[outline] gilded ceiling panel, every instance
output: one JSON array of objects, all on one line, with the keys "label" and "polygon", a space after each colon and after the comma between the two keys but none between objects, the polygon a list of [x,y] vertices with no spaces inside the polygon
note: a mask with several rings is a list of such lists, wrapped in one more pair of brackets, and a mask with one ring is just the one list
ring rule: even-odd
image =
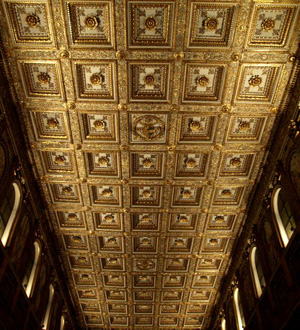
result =
[{"label": "gilded ceiling panel", "polygon": [[246,216],[247,202],[265,159],[268,142],[276,115],[282,111],[282,100],[289,82],[299,35],[299,0],[203,0],[153,1],[137,0],[33,0],[29,1],[3,0],[0,5],[2,39],[14,97],[21,107],[20,115],[29,152],[42,193],[47,204],[50,224],[57,241],[57,246],[82,329],[134,329],[138,330],[207,329],[223,276],[230,264],[232,247]]}]

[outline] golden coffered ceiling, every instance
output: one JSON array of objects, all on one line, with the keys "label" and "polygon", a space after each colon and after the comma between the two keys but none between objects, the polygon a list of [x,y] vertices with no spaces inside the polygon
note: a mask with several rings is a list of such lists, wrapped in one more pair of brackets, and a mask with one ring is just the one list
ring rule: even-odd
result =
[{"label": "golden coffered ceiling", "polygon": [[246,0],[200,1],[187,0],[171,1],[71,1],[59,0],[21,1],[3,0],[0,7],[2,34],[9,74],[21,111],[21,117],[35,173],[45,197],[62,262],[83,329],[207,329],[223,275],[228,269],[232,247],[246,216],[247,201],[266,156],[266,148],[276,115],[282,109],[297,46],[299,26],[299,0],[266,2]]}]

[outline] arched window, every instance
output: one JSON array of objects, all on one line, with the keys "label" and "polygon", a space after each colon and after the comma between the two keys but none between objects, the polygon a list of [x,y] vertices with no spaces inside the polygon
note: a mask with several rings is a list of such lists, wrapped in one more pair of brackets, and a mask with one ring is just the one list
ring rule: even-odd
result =
[{"label": "arched window", "polygon": [[234,308],[236,320],[238,330],[243,330],[245,326],[245,322],[244,315],[240,300],[239,293],[239,289],[236,287],[234,290],[233,298],[234,300]]},{"label": "arched window", "polygon": [[65,324],[65,317],[63,314],[61,317],[60,328],[60,330],[64,330]]},{"label": "arched window", "polygon": [[33,292],[34,285],[37,273],[39,260],[40,260],[41,250],[40,244],[36,241],[35,240],[33,248],[29,256],[29,260],[25,269],[25,274],[23,279],[22,284],[28,297],[31,297]]},{"label": "arched window", "polygon": [[50,284],[49,289],[49,295],[48,302],[44,318],[42,325],[42,329],[45,330],[49,330],[51,316],[51,312],[54,295],[54,288],[53,284]]},{"label": "arched window", "polygon": [[294,231],[295,227],[296,227],[294,218],[289,205],[287,201],[286,197],[282,188],[278,188],[275,192],[273,198],[273,209],[278,227],[281,238],[284,245],[286,247]]},{"label": "arched window", "polygon": [[258,257],[257,248],[258,247],[254,246],[251,251],[250,258],[251,267],[253,279],[253,281],[255,288],[258,299],[260,297],[266,285],[266,284],[261,263]]},{"label": "arched window", "polygon": [[21,204],[21,190],[19,185],[17,182],[13,182],[4,198],[0,207],[0,231],[1,241],[4,247],[6,246],[14,224]]},{"label": "arched window", "polygon": [[223,317],[221,321],[221,330],[226,330],[226,319]]}]

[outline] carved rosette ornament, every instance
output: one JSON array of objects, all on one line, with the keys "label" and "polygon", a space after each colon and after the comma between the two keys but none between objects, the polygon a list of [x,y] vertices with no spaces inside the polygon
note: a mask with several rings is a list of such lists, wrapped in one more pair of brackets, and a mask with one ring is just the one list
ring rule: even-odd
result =
[{"label": "carved rosette ornament", "polygon": [[109,163],[109,159],[106,157],[103,156],[98,158],[98,162],[100,166],[107,166]]},{"label": "carved rosette ornament", "polygon": [[199,132],[202,128],[202,126],[200,122],[198,121],[192,121],[189,125],[190,130],[195,132]]},{"label": "carved rosette ornament", "polygon": [[90,78],[90,83],[91,81],[92,85],[102,85],[104,81],[104,76],[98,73],[93,73],[95,74],[92,74]]},{"label": "carved rosette ornament", "polygon": [[105,222],[110,223],[115,222],[115,221],[114,217],[110,214],[109,215],[105,215],[104,218]]},{"label": "carved rosette ornament", "polygon": [[216,216],[214,219],[215,222],[218,223],[224,223],[225,221],[225,220],[224,216]]},{"label": "carved rosette ornament", "polygon": [[97,120],[95,121],[94,121],[93,125],[96,130],[103,130],[106,126],[106,125],[105,121],[101,120]]},{"label": "carved rosette ornament", "polygon": [[221,195],[225,197],[231,197],[232,195],[232,194],[231,190],[227,189],[223,189],[225,190],[222,190]]},{"label": "carved rosette ornament", "polygon": [[112,196],[113,194],[112,190],[110,189],[105,189],[102,191],[102,195],[107,198]]},{"label": "carved rosette ornament", "polygon": [[218,243],[218,239],[214,238],[211,238],[209,241],[209,245],[214,246],[216,246]]},{"label": "carved rosette ornament", "polygon": [[208,18],[203,21],[203,26],[204,24],[205,29],[210,30],[216,30],[218,26],[218,20],[215,18],[211,17],[209,18]]},{"label": "carved rosette ornament", "polygon": [[240,131],[244,132],[248,132],[250,129],[250,123],[246,121],[240,121],[239,126],[238,126]]},{"label": "carved rosette ornament", "polygon": [[149,18],[148,16],[145,20],[144,25],[147,30],[151,30],[155,28],[157,26],[157,22],[155,18],[151,16]]},{"label": "carved rosette ornament", "polygon": [[153,165],[153,163],[151,159],[149,158],[145,158],[142,162],[143,167],[146,168],[151,168]]},{"label": "carved rosette ornament", "polygon": [[62,188],[62,193],[63,195],[67,195],[67,196],[72,194],[73,191],[71,186],[67,186]]},{"label": "carved rosette ornament", "polygon": [[149,74],[147,75],[146,75],[144,79],[144,83],[149,86],[153,86],[155,84],[156,80],[154,76],[155,75]]},{"label": "carved rosette ornament", "polygon": [[182,224],[187,224],[189,221],[187,217],[183,215],[179,217],[177,221],[178,222]]},{"label": "carved rosette ornament", "polygon": [[270,18],[266,18],[266,20],[265,18],[261,24],[261,26],[264,31],[269,31],[273,30],[275,26],[275,22],[274,19]]},{"label": "carved rosette ornament", "polygon": [[236,157],[232,158],[230,161],[230,165],[234,167],[239,167],[241,165],[241,161],[240,158]]},{"label": "carved rosette ornament", "polygon": [[40,72],[37,76],[37,78],[39,82],[39,83],[44,84],[49,84],[51,80],[51,79],[50,75],[46,72]]},{"label": "carved rosette ornament", "polygon": [[189,158],[185,163],[187,168],[195,168],[196,164],[196,163],[195,159],[191,158]]},{"label": "carved rosette ornament", "polygon": [[209,83],[209,79],[206,76],[202,75],[204,76],[197,77],[195,80],[195,82],[198,86],[202,87],[206,87]]},{"label": "carved rosette ornament", "polygon": [[78,216],[74,213],[69,213],[67,217],[68,220],[71,221],[77,221],[78,220]]},{"label": "carved rosette ornament", "polygon": [[139,222],[142,223],[147,223],[151,222],[150,216],[148,215],[144,215],[140,218]]},{"label": "carved rosette ornament", "polygon": [[189,190],[184,190],[182,193],[182,197],[187,199],[190,198],[191,198],[192,194],[193,193]]},{"label": "carved rosette ornament", "polygon": [[59,127],[59,123],[57,119],[53,118],[49,118],[47,121],[47,127],[51,129],[54,129]]},{"label": "carved rosette ornament", "polygon": [[29,27],[34,28],[36,28],[40,23],[40,18],[34,13],[27,15],[25,20]]},{"label": "carved rosette ornament", "polygon": [[248,84],[254,87],[257,87],[261,85],[262,82],[262,78],[258,75],[255,75],[251,76],[248,82],[250,83]]},{"label": "carved rosette ornament", "polygon": [[93,30],[97,28],[99,23],[98,22],[98,18],[94,16],[87,16],[84,20],[84,24],[88,29]]},{"label": "carved rosette ornament", "polygon": [[55,157],[54,162],[56,164],[61,166],[65,164],[66,160],[66,159],[63,155],[59,155]]},{"label": "carved rosette ornament", "polygon": [[142,196],[146,198],[148,198],[152,197],[152,192],[151,191],[147,189],[148,190],[144,190],[142,193]]}]

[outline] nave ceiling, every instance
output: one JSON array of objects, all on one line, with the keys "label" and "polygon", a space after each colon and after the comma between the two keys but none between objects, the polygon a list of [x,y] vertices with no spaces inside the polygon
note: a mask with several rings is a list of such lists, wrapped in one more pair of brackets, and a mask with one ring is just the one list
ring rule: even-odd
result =
[{"label": "nave ceiling", "polygon": [[266,158],[269,138],[277,115],[284,110],[285,98],[299,40],[299,1],[252,1],[248,0],[198,1],[189,0],[169,1],[75,1],[56,0],[22,1],[2,0],[0,6],[1,28],[8,73],[15,99],[20,106],[20,115],[34,171],[48,207],[51,228],[56,236],[57,246],[82,329],[207,329],[222,279],[230,263],[232,247],[247,216],[247,202]]}]

